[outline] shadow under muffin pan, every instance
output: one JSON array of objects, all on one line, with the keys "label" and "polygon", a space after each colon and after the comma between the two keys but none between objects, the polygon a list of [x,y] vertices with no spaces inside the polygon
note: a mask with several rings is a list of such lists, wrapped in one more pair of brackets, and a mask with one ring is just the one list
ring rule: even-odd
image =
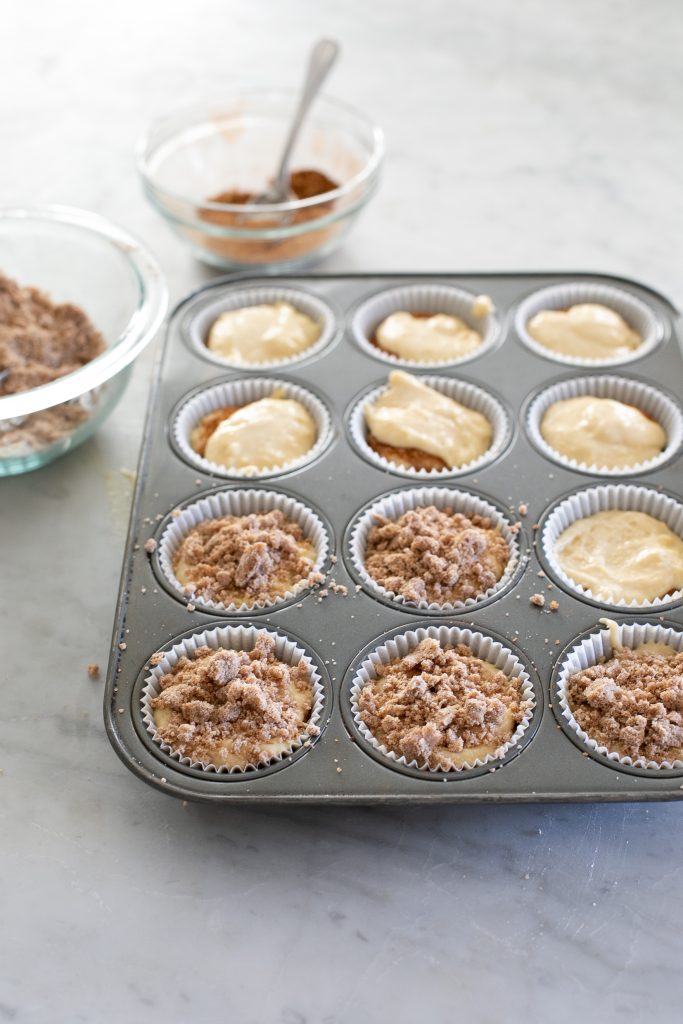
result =
[{"label": "shadow under muffin pan", "polygon": [[[116,753],[134,774],[157,789],[180,798],[219,803],[445,803],[662,800],[683,798],[681,779],[662,772],[630,770],[578,747],[551,712],[553,673],[564,651],[582,634],[597,631],[602,615],[624,622],[654,619],[660,612],[609,608],[558,587],[546,574],[533,539],[535,525],[563,496],[597,484],[595,475],[552,462],[532,445],[520,416],[533,396],[558,379],[558,364],[523,345],[514,328],[514,312],[524,298],[544,288],[579,283],[617,288],[644,304],[661,326],[661,341],[638,360],[638,379],[663,392],[683,377],[680,316],[666,298],[635,281],[580,274],[381,274],[288,276],[274,281],[245,275],[216,280],[181,303],[171,316],[150,402],[135,489],[104,698],[105,727]],[[491,295],[501,333],[494,346],[460,366],[409,370],[424,379],[428,375],[469,383],[499,399],[512,418],[509,443],[494,461],[450,478],[408,480],[398,467],[384,467],[362,457],[350,442],[347,422],[338,430],[354,399],[381,384],[392,368],[361,349],[352,336],[351,319],[363,300],[384,290],[416,286],[453,286],[475,295]],[[287,378],[324,400],[336,426],[332,440],[315,458],[283,474],[228,480],[182,458],[171,444],[171,422],[183,399],[224,380],[254,375],[251,370],[223,370],[187,343],[187,329],[237,290],[279,287],[311,296],[334,311],[337,328],[330,344],[298,363],[256,372],[267,378]],[[190,636],[225,626],[250,625],[290,637],[315,660],[326,689],[324,729],[312,744],[267,767],[231,774],[194,769],[165,754],[145,727],[140,698],[151,656]],[[389,638],[420,627],[456,627],[499,641],[526,665],[539,695],[532,727],[502,760],[473,769],[440,773],[402,766],[368,749],[351,713],[347,681],[366,653],[382,647]],[[152,536],[158,540],[173,511],[220,492],[264,488],[310,507],[329,530],[331,541],[326,583],[280,604],[225,616],[196,604],[161,583],[144,543]],[[510,523],[519,523],[520,567],[492,598],[443,612],[401,606],[360,585],[342,541],[361,510],[387,494],[433,485],[488,500]],[[683,489],[683,461],[678,456],[628,481],[678,497]],[[660,609],[667,623],[683,629],[683,610],[680,604]],[[620,363],[600,373],[622,374]],[[346,596],[328,586],[333,579]]]}]

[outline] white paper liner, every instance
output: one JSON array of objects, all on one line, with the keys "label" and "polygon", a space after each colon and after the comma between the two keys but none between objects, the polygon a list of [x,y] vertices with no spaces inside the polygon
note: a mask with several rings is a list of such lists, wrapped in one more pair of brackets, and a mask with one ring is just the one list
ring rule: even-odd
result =
[{"label": "white paper liner", "polygon": [[278,509],[301,528],[304,538],[314,545],[317,555],[311,572],[321,572],[325,563],[330,547],[328,532],[319,517],[301,501],[275,491],[250,489],[216,492],[183,508],[179,515],[171,519],[160,538],[157,551],[158,563],[166,578],[181,596],[190,600],[198,607],[226,614],[253,612],[265,608],[271,608],[291,599],[311,586],[304,578],[288,591],[271,599],[239,604],[213,601],[199,594],[193,594],[188,598],[183,585],[174,574],[173,561],[181,543],[189,531],[205,520],[231,516],[245,516],[251,513],[262,513]]},{"label": "white paper liner", "polygon": [[[517,309],[514,319],[516,333],[526,346],[541,356],[559,363],[592,368],[629,363],[641,358],[653,350],[663,337],[663,325],[659,316],[645,303],[628,292],[610,285],[585,282],[567,282],[541,289],[523,300]],[[537,313],[544,310],[564,310],[576,304],[591,303],[604,305],[620,314],[633,329],[639,333],[643,340],[639,346],[628,354],[610,358],[594,359],[562,354],[540,344],[527,332],[527,323]]]},{"label": "white paper liner", "polygon": [[[423,367],[433,369],[466,363],[483,355],[493,347],[499,336],[499,323],[494,310],[483,316],[473,316],[472,308],[477,296],[467,290],[450,286],[431,284],[415,284],[382,291],[365,300],[356,310],[351,323],[351,332],[358,346],[369,355],[386,363],[410,368]],[[407,359],[386,351],[371,343],[371,339],[380,323],[393,313],[399,311],[434,315],[440,313],[459,317],[482,335],[482,342],[475,350],[462,356],[440,361],[424,361]]]},{"label": "white paper liner", "polygon": [[[530,404],[527,414],[527,431],[533,443],[546,457],[573,470],[604,476],[624,476],[639,475],[653,470],[673,457],[683,442],[683,416],[678,405],[655,387],[633,379],[606,375],[568,379],[554,384],[543,390]],[[558,452],[543,437],[540,429],[544,414],[551,405],[559,401],[581,396],[591,396],[618,401],[636,407],[658,423],[666,432],[667,444],[663,451],[651,459],[620,468],[581,463]]]},{"label": "white paper liner", "polygon": [[[188,460],[204,472],[228,478],[263,479],[289,472],[312,461],[326,448],[332,437],[332,426],[330,414],[321,400],[308,390],[291,382],[274,378],[253,377],[227,381],[208,387],[192,397],[179,410],[172,425],[173,435],[179,449]],[[222,407],[241,406],[271,396],[276,389],[281,392],[283,397],[299,401],[309,413],[316,424],[317,438],[311,449],[301,457],[279,466],[253,471],[222,466],[199,455],[192,447],[189,434],[203,417]]]},{"label": "white paper liner", "polygon": [[555,543],[561,534],[575,521],[606,510],[640,511],[660,520],[683,540],[683,505],[674,499],[653,489],[631,484],[606,484],[585,489],[569,496],[559,503],[545,521],[540,541],[544,555],[554,577],[581,597],[585,597],[609,608],[634,609],[659,609],[664,608],[680,600],[683,595],[680,589],[664,597],[658,597],[651,602],[624,601],[612,602],[596,595],[590,590],[572,580],[560,567],[554,553]]},{"label": "white paper liner", "polygon": [[[190,346],[198,354],[219,366],[235,368],[243,372],[258,372],[299,362],[316,355],[330,343],[336,332],[335,315],[327,303],[305,291],[288,287],[264,286],[247,288],[234,288],[223,292],[221,296],[191,315],[186,331]],[[293,356],[256,363],[234,362],[210,350],[206,343],[211,326],[222,313],[246,307],[277,302],[287,302],[300,312],[308,316],[321,326],[320,336],[311,346]]]},{"label": "white paper liner", "polygon": [[[427,773],[458,773],[482,766],[504,757],[511,748],[519,744],[530,725],[536,702],[532,682],[523,664],[512,651],[491,637],[465,628],[434,625],[430,627],[411,630],[393,637],[366,657],[357,670],[351,685],[350,697],[353,719],[357,729],[364,739],[386,758],[394,763],[421,770]],[[508,742],[500,746],[494,753],[457,767],[450,765],[441,765],[435,768],[419,764],[414,760],[407,762],[405,756],[398,756],[375,738],[363,721],[358,704],[358,697],[363,687],[376,677],[375,665],[386,664],[395,659],[404,657],[427,637],[437,639],[442,646],[461,644],[467,645],[474,656],[488,662],[508,676],[520,678],[522,698],[526,705],[524,717]]]},{"label": "white paper liner", "polygon": [[[600,657],[610,658],[613,652],[609,627],[586,637],[565,655],[555,684],[562,716],[588,749],[624,766],[656,770],[683,768],[683,760],[657,762],[641,757],[633,760],[630,756],[623,756],[592,739],[577,722],[570,708],[567,696],[567,689],[570,675],[596,665]],[[635,648],[642,644],[655,642],[669,644],[679,653],[683,648],[683,632],[662,625],[650,624],[628,623],[617,625],[619,643],[624,647]]]},{"label": "white paper liner", "polygon": [[243,767],[218,766],[182,756],[162,740],[156,729],[151,702],[159,692],[159,682],[162,676],[171,670],[182,657],[193,657],[198,647],[206,646],[214,650],[222,648],[240,651],[253,649],[257,636],[263,634],[273,637],[276,642],[274,656],[293,667],[303,658],[309,668],[314,694],[313,708],[306,724],[319,725],[322,716],[324,703],[324,691],[321,678],[312,659],[298,643],[284,635],[277,632],[252,626],[226,626],[206,630],[186,638],[166,652],[162,661],[151,669],[146,677],[141,697],[142,718],[149,734],[162,751],[184,766],[219,774],[241,774],[282,761],[305,743],[309,736],[304,730],[282,754],[257,763],[250,763]]},{"label": "white paper liner", "polygon": [[[417,610],[439,611],[445,614],[454,613],[481,603],[503,590],[508,584],[519,566],[520,554],[517,534],[512,532],[509,521],[496,507],[483,499],[470,493],[448,488],[424,487],[396,492],[379,499],[359,517],[352,529],[349,542],[349,551],[353,565],[366,588],[398,605]],[[426,602],[414,603],[380,585],[366,570],[364,565],[368,534],[375,524],[375,516],[380,515],[395,521],[408,510],[431,505],[454,511],[470,517],[474,515],[489,516],[493,526],[498,527],[509,548],[510,558],[503,574],[499,581],[477,597],[455,602]]]},{"label": "white paper liner", "polygon": [[388,383],[367,392],[353,405],[348,420],[349,429],[352,440],[361,453],[373,463],[388,472],[417,479],[436,480],[463,475],[477,470],[493,461],[505,450],[512,436],[512,423],[503,405],[488,392],[477,386],[464,381],[438,376],[422,376],[420,381],[465,406],[484,415],[492,425],[493,433],[490,447],[481,456],[458,468],[430,469],[417,469],[393,463],[376,452],[369,446],[366,439],[367,431],[364,415],[365,406],[373,403],[389,388]]}]

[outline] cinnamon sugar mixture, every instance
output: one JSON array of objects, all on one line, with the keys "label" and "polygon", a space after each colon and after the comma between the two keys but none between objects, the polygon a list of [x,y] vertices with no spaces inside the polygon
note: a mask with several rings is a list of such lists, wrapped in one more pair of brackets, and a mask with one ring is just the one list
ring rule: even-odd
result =
[{"label": "cinnamon sugar mixture", "polygon": [[316,553],[314,545],[305,538],[300,526],[287,518],[280,509],[239,516],[231,515],[203,521],[186,534],[173,560],[174,573],[180,582],[191,587],[193,595],[213,602],[247,604],[272,600],[307,580],[315,565]]},{"label": "cinnamon sugar mixture", "polygon": [[[106,343],[82,309],[70,304],[54,304],[44,293],[33,287],[23,287],[0,272],[0,396],[23,392],[39,386],[72,372],[89,362],[104,350]],[[89,411],[76,401],[55,406],[27,416],[0,423],[0,448],[20,447],[34,450],[46,447],[71,433],[89,417]]]},{"label": "cinnamon sugar mixture", "polygon": [[295,740],[319,734],[318,727],[308,723],[314,702],[314,692],[309,670],[304,660],[294,667],[282,662],[274,655],[275,639],[261,633],[251,651],[215,650],[205,647],[197,649],[194,658],[182,657],[171,671],[160,678],[160,692],[151,702],[158,734],[176,753],[207,764],[245,768],[250,764],[264,763],[290,750]]},{"label": "cinnamon sugar mixture", "polygon": [[617,648],[609,660],[602,659],[597,665],[573,674],[568,681],[567,694],[572,713],[580,726],[591,738],[611,751],[636,759],[642,757],[657,762],[683,757],[683,652],[667,656],[637,649]]},{"label": "cinnamon sugar mixture", "polygon": [[510,677],[490,664],[475,657],[466,645],[442,647],[436,639],[426,638],[407,656],[376,667],[377,678],[367,683],[359,693],[358,704],[362,719],[375,738],[398,756],[404,756],[408,762],[416,761],[420,767],[441,768],[458,768],[491,754],[508,741],[523,718],[527,707],[521,696],[520,679]]},{"label": "cinnamon sugar mixture", "polygon": [[476,515],[469,517],[451,510],[425,506],[408,511],[393,521],[377,515],[377,524],[369,531],[364,563],[366,571],[379,585],[413,603],[429,602],[447,603],[474,598],[484,593],[502,577],[510,557],[509,545],[489,517]]}]

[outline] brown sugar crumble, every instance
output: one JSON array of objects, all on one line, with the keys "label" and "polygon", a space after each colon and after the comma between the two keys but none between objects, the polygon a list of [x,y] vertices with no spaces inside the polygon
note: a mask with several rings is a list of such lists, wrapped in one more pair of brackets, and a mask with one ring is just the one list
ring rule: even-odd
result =
[{"label": "brown sugar crumble", "polygon": [[87,672],[89,677],[93,680],[99,678],[100,672],[100,668],[99,664],[95,663],[89,663],[87,667]]},{"label": "brown sugar crumble", "polygon": [[480,596],[499,581],[510,558],[510,549],[503,535],[488,517],[476,515],[469,517],[449,509],[438,509],[434,506],[423,506],[406,512],[394,521],[379,515],[368,534],[364,563],[365,570],[379,585],[413,603],[431,602],[443,604]]},{"label": "brown sugar crumble", "polygon": [[407,656],[376,666],[376,677],[361,689],[358,700],[361,718],[376,740],[409,762],[416,761],[420,767],[441,768],[457,768],[494,753],[510,740],[527,709],[527,704],[522,698],[520,680],[475,657],[466,645],[442,647],[436,639],[426,638]]},{"label": "brown sugar crumble", "polygon": [[304,535],[300,526],[287,518],[279,508],[266,512],[237,516],[231,515],[203,521],[185,535],[173,560],[173,569],[180,582],[191,589],[192,594],[213,602],[226,604],[271,601],[309,581],[316,559],[316,548]]},{"label": "brown sugar crumble", "polygon": [[157,547],[157,541],[153,538],[149,538],[144,545],[144,550],[147,554],[151,555],[156,551]]},{"label": "brown sugar crumble", "polygon": [[531,604],[537,607],[544,607],[545,603],[545,596],[540,593],[536,593],[530,596],[529,601]]},{"label": "brown sugar crumble", "polygon": [[368,430],[366,440],[370,448],[388,461],[394,464],[418,470],[443,470],[448,468],[446,462],[439,457],[416,448],[406,448],[398,446],[394,446],[381,442]]},{"label": "brown sugar crumble", "polygon": [[[107,347],[104,339],[83,310],[69,303],[55,303],[43,292],[33,287],[24,286],[0,273],[0,396],[20,393],[41,386],[76,370],[90,362]],[[79,402],[66,403],[0,424],[0,447],[5,448],[18,446],[34,450],[44,448],[71,433],[89,417],[89,410]]]},{"label": "brown sugar crumble", "polygon": [[274,655],[275,639],[261,632],[251,652],[200,647],[193,658],[184,657],[159,680],[160,692],[151,701],[157,733],[177,754],[217,766],[245,768],[249,765],[267,762],[289,751],[295,742],[319,734],[319,728],[309,721],[314,703],[314,691],[308,666],[303,659],[292,667]]},{"label": "brown sugar crumble", "polygon": [[567,698],[575,719],[588,736],[611,751],[634,759],[643,758],[660,763],[683,758],[683,653],[672,652],[670,656],[637,649],[617,648],[611,658],[570,676],[567,687]]}]

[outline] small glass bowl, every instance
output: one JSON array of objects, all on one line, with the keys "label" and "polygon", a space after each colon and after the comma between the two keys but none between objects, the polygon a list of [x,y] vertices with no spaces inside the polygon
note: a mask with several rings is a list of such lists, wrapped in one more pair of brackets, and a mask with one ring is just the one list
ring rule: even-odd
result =
[{"label": "small glass bowl", "polygon": [[160,268],[149,252],[133,237],[96,214],[61,206],[41,206],[32,208],[0,208],[0,271],[23,286],[33,286],[45,292],[52,301],[73,303],[83,309],[108,343],[104,352],[77,370],[34,389],[0,397],[0,477],[35,470],[66,453],[91,436],[117,404],[129,379],[132,362],[154,337],[166,313],[167,290]]},{"label": "small glass bowl", "polygon": [[212,202],[209,197],[235,190],[252,193],[264,190],[274,173],[298,96],[294,92],[256,90],[244,92],[215,103],[192,106],[157,121],[138,145],[138,165],[147,198],[202,261],[228,269],[248,268],[274,272],[296,269],[322,257],[339,244],[377,187],[384,149],[383,132],[361,113],[335,100],[319,97],[303,128],[291,164],[292,170],[316,169],[340,185],[324,195],[277,204],[251,204]]}]

